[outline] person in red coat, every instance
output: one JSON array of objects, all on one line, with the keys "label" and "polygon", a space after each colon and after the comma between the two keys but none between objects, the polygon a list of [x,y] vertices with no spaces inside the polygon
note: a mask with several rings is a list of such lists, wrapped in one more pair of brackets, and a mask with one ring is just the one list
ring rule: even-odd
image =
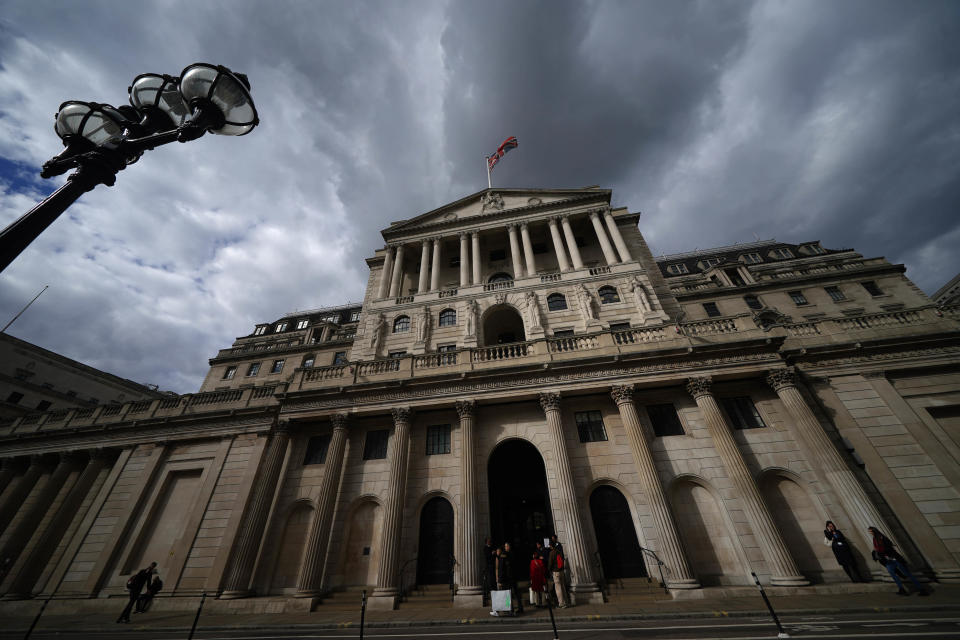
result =
[{"label": "person in red coat", "polygon": [[542,558],[539,553],[533,552],[529,568],[530,582],[530,588],[535,595],[537,608],[543,606],[543,597],[546,581],[546,576],[545,574],[546,568]]}]

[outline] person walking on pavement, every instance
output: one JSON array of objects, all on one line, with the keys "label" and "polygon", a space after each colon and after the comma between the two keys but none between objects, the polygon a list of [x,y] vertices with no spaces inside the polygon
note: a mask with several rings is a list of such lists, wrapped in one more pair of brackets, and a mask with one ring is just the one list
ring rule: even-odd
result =
[{"label": "person walking on pavement", "polygon": [[496,569],[495,569],[497,553],[497,549],[492,543],[492,539],[487,537],[482,551],[485,564],[485,569],[483,579],[484,596],[489,598],[489,593],[495,586],[496,581],[495,576]]},{"label": "person walking on pavement", "polygon": [[549,571],[553,579],[556,594],[558,603],[558,608],[564,608],[568,607],[563,575],[566,564],[563,554],[562,545],[557,541],[556,536],[551,536],[551,548],[548,565]]},{"label": "person walking on pavement", "polygon": [[[543,606],[543,598],[546,580],[546,567],[538,550],[533,552],[529,568],[530,578],[530,590],[535,596],[535,606],[539,608]],[[539,541],[536,545],[540,546]]]},{"label": "person walking on pavement", "polygon": [[505,542],[497,562],[496,569],[497,586],[499,590],[511,590],[511,598],[518,607],[518,613],[523,615],[523,600],[519,596],[517,585],[516,575],[514,569],[510,542]]},{"label": "person walking on pavement", "polygon": [[868,527],[868,531],[873,537],[873,548],[872,557],[885,567],[898,587],[897,595],[910,595],[905,589],[897,572],[910,579],[920,596],[926,596],[930,593],[922,586],[910,571],[903,556],[896,551],[892,542],[875,527]]},{"label": "person walking on pavement", "polygon": [[140,596],[135,609],[134,613],[145,613],[150,606],[154,597],[163,588],[163,583],[158,575],[154,575],[153,579],[146,588],[146,593]]},{"label": "person walking on pavement", "polygon": [[130,614],[138,600],[141,592],[148,582],[158,563],[154,562],[147,567],[141,570],[127,581],[127,587],[129,594],[129,600],[116,623],[130,623]]},{"label": "person walking on pavement", "polygon": [[847,574],[851,581],[855,583],[864,581],[860,575],[851,547],[845,537],[839,529],[837,529],[833,522],[828,520],[825,524],[824,537],[830,544],[833,552],[837,561]]}]

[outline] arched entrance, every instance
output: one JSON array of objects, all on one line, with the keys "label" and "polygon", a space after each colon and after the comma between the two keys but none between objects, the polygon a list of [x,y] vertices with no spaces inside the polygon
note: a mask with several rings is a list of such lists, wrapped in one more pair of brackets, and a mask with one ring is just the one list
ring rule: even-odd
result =
[{"label": "arched entrance", "polygon": [[488,310],[483,320],[483,346],[490,346],[525,341],[525,336],[523,320],[519,312],[511,306],[505,304]]},{"label": "arched entrance", "polygon": [[419,534],[419,544],[417,560],[417,584],[444,584],[450,582],[450,573],[454,542],[454,511],[449,502],[441,497],[434,497],[427,502],[421,511]]},{"label": "arched entrance", "polygon": [[314,508],[308,503],[304,502],[296,505],[289,513],[279,545],[279,551],[276,557],[269,590],[272,593],[281,593],[295,589],[302,562],[308,531],[313,518]]},{"label": "arched entrance", "polygon": [[646,569],[641,548],[638,542],[631,514],[626,499],[616,488],[609,486],[600,486],[591,493],[590,504],[598,548],[600,553],[605,578],[610,579],[646,576]]},{"label": "arched entrance", "polygon": [[511,542],[515,556],[514,569],[520,578],[526,578],[529,567],[529,558],[536,541],[542,541],[553,533],[553,526],[544,461],[536,447],[524,440],[512,439],[499,444],[490,456],[488,463],[488,479],[490,506],[491,535],[496,545]]}]

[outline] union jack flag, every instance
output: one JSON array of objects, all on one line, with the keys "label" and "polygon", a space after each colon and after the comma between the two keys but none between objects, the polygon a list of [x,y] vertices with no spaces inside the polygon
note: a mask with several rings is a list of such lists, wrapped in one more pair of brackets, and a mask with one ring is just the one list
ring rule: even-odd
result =
[{"label": "union jack flag", "polygon": [[508,151],[517,147],[518,145],[517,138],[513,136],[508,138],[500,145],[495,153],[488,157],[488,168],[492,169],[505,154]]}]

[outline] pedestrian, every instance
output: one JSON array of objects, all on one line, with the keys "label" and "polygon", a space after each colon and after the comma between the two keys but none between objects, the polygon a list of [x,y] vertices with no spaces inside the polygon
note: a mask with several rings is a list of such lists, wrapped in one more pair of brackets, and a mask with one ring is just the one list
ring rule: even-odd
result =
[{"label": "pedestrian", "polygon": [[564,572],[566,564],[561,544],[557,541],[556,536],[551,536],[551,548],[548,565],[549,571],[554,583],[554,587],[558,603],[558,608],[565,608],[568,606],[564,581]]},{"label": "pedestrian", "polygon": [[126,587],[129,594],[129,600],[116,623],[129,623],[131,611],[138,600],[141,592],[148,582],[158,563],[154,562],[147,567],[143,569],[128,579]]},{"label": "pedestrian", "polygon": [[845,537],[839,529],[837,529],[833,522],[828,520],[825,524],[824,537],[830,544],[833,552],[837,561],[844,570],[853,583],[864,582],[859,573],[851,547]]},{"label": "pedestrian", "polygon": [[[535,606],[539,608],[543,606],[543,598],[546,579],[546,568],[542,558],[538,550],[533,552],[529,568],[530,578],[530,589],[535,599]],[[537,543],[539,547],[541,543]]]},{"label": "pedestrian", "polygon": [[514,569],[510,543],[506,542],[503,546],[497,561],[496,570],[496,577],[498,590],[511,590],[511,598],[517,606],[519,614],[523,614],[523,600],[519,596],[517,585],[516,574]]},{"label": "pedestrian", "polygon": [[484,596],[489,596],[489,592],[495,587],[495,568],[497,552],[497,548],[492,543],[492,539],[487,536],[482,552],[485,563],[485,567],[483,579]]},{"label": "pedestrian", "polygon": [[886,568],[888,572],[898,587],[897,595],[910,595],[905,589],[897,572],[910,579],[920,596],[926,596],[930,593],[922,586],[910,571],[903,556],[896,551],[892,542],[875,527],[868,527],[868,532],[873,536],[873,548],[872,557]]},{"label": "pedestrian", "polygon": [[135,609],[135,613],[145,613],[150,606],[154,597],[163,588],[163,583],[158,575],[154,575],[153,579],[146,588],[146,593],[140,596]]}]

